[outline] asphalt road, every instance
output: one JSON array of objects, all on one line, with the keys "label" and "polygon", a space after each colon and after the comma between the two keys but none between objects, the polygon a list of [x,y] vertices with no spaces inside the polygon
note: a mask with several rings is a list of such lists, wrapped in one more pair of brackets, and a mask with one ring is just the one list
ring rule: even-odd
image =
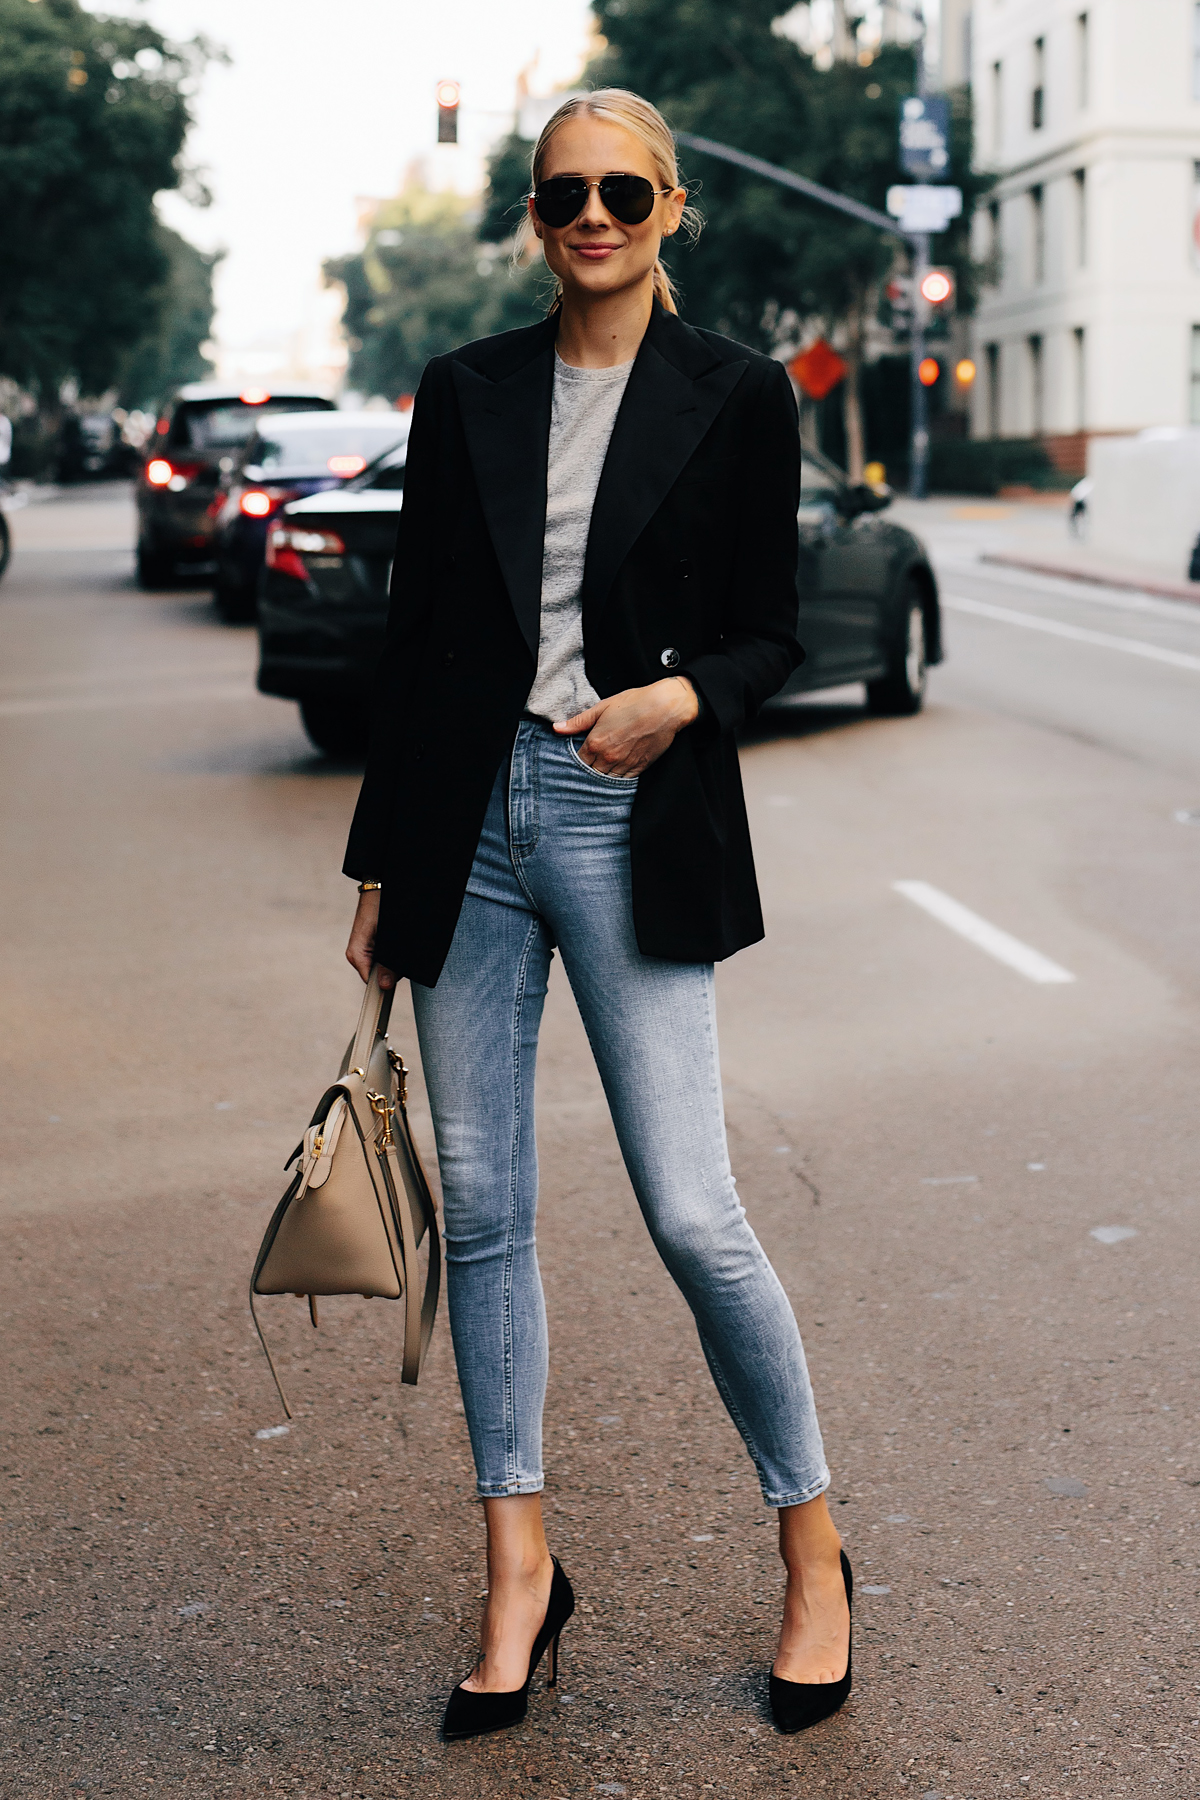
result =
[{"label": "asphalt road", "polygon": [[[0,1004],[3,1010],[4,1498],[0,1790],[6,1795],[591,1796],[1051,1797],[1196,1796],[1197,1241],[1196,1064],[1200,1008],[1200,614],[980,567],[978,509],[932,506],[921,516],[941,559],[950,655],[918,720],[870,721],[852,693],[778,710],[746,739],[744,765],[770,933],[719,977],[729,1125],[742,1194],[802,1321],[834,1475],[833,1510],[856,1568],[855,1695],[842,1716],[798,1740],[776,1737],[764,1707],[781,1576],[750,1466],[710,1387],[687,1312],[654,1258],[624,1178],[580,1027],[561,978],[551,985],[539,1093],[544,1188],[542,1248],[554,1348],[547,1430],[549,1532],[580,1594],[558,1697],[538,1690],[524,1729],[470,1745],[439,1744],[440,1707],[473,1658],[483,1536],[444,1319],[419,1390],[399,1388],[397,1319],[385,1303],[330,1302],[314,1335],[296,1301],[265,1304],[298,1413],[284,1435],[246,1314],[244,1281],[300,1126],[336,1064],[359,1002],[341,954],[353,893],[337,871],[357,776],[312,754],[290,706],[253,693],[253,634],[218,625],[202,593],[141,594],[132,586],[129,502],[121,489],[90,489],[13,515],[14,560],[0,591]],[[895,881],[926,883],[1075,978],[1036,982],[916,905]]]}]

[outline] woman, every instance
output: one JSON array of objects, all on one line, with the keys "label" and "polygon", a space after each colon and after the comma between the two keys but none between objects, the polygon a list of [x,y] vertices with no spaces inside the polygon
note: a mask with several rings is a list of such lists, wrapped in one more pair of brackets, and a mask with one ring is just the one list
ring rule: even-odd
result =
[{"label": "woman", "polygon": [[714,1380],[778,1514],[787,1593],[770,1695],[780,1729],[796,1731],[837,1709],[849,1690],[850,1573],[823,1496],[829,1480],[798,1330],[788,1302],[737,1201],[726,1148],[715,1030],[712,964],[763,935],[733,733],[784,681],[803,656],[795,640],[799,442],[793,394],[780,364],[680,321],[658,250],[687,220],[669,129],[652,105],[622,90],[603,90],[560,106],[536,145],[527,222],[559,283],[559,299],[545,323],[470,345],[430,363],[415,403],[378,721],[344,865],[361,890],[347,956],[365,980],[374,962],[410,982],[443,1182],[449,1311],[457,1366],[487,1524],[488,1594],[478,1667],[450,1696],[445,1735],[472,1736],[521,1719],[533,1670],[574,1609],[570,1585],[546,1544],[541,1517],[541,1413],[548,1365],[545,1315],[534,1242],[537,1176],[532,1109],[536,1044],[552,949],[557,943],[596,1058],[631,1181],[655,1244],[693,1311]]}]

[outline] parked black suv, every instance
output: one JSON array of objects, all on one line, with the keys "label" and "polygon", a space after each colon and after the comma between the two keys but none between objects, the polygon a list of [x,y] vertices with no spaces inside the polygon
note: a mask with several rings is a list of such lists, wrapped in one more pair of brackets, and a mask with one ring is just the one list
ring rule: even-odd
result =
[{"label": "parked black suv", "polygon": [[290,385],[276,389],[230,387],[206,383],[184,386],[161,412],[153,440],[147,445],[136,489],[138,516],[137,571],[140,584],[148,588],[165,586],[178,574],[206,574],[212,571],[215,518],[210,510],[222,470],[231,466],[263,416],[297,411],[332,410],[334,403],[314,390]]},{"label": "parked black suv", "polygon": [[[259,598],[260,691],[298,699],[306,730],[317,747],[336,755],[356,755],[366,747],[372,681],[384,646],[390,572],[403,496],[404,449],[380,460],[338,494],[318,494],[283,507],[269,534]],[[864,681],[868,706],[880,715],[917,713],[923,703],[927,665],[942,660],[941,619],[936,583],[925,548],[908,528],[879,516],[891,502],[891,493],[852,483],[831,461],[806,447],[803,451],[797,633],[807,658],[783,689],[783,696]]]}]

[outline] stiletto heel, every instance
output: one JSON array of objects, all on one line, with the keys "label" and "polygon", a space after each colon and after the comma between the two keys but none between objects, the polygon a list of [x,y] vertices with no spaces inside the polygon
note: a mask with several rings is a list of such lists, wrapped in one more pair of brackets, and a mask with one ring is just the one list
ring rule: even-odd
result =
[{"label": "stiletto heel", "polygon": [[[835,1683],[802,1683],[790,1682],[771,1673],[769,1679],[770,1704],[775,1725],[781,1733],[790,1735],[808,1728],[831,1716],[843,1706],[851,1690],[852,1678],[852,1642],[848,1648],[846,1674]],[[841,1567],[852,1625],[853,1578],[849,1561],[843,1550],[840,1554]]]},{"label": "stiletto heel", "polygon": [[548,1687],[556,1686],[557,1679],[559,1636],[575,1607],[575,1597],[570,1583],[557,1558],[553,1558],[553,1576],[546,1614],[532,1647],[527,1677],[521,1689],[501,1692],[472,1692],[458,1685],[451,1694],[443,1720],[443,1736],[447,1739],[461,1739],[489,1733],[521,1722],[526,1715],[529,1689],[535,1672],[548,1647],[552,1650]]}]

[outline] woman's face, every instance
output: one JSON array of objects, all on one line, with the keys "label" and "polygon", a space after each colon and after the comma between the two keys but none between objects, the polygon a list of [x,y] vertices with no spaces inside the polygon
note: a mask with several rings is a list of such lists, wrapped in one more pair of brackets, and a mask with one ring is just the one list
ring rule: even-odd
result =
[{"label": "woman's face", "polygon": [[[650,216],[641,224],[630,225],[619,222],[603,207],[597,187],[590,187],[586,207],[567,227],[557,228],[545,225],[528,202],[533,226],[543,245],[546,262],[568,293],[573,291],[594,297],[616,293],[643,282],[653,269],[663,236],[671,236],[678,227],[687,194],[681,187],[656,197]],[[560,175],[581,176],[591,182],[616,172],[644,176],[656,190],[664,185],[649,151],[632,132],[609,121],[576,115],[559,128],[549,143],[541,172],[541,180]]]}]

